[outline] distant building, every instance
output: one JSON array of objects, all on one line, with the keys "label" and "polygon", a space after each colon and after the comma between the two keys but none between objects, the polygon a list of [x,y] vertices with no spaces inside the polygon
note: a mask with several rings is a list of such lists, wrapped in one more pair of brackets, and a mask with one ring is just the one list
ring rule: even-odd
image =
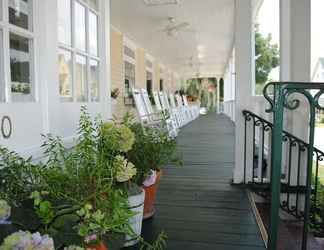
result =
[{"label": "distant building", "polygon": [[317,62],[311,78],[312,82],[324,82],[324,58],[322,57],[320,58],[319,58]]},{"label": "distant building", "polygon": [[[312,76],[311,81],[314,82],[324,82],[324,57],[320,57],[317,62],[314,70]],[[322,95],[319,100],[321,106],[324,106],[324,95]],[[320,120],[320,116],[317,116],[317,120]],[[323,111],[322,111],[318,113],[323,113]]]}]

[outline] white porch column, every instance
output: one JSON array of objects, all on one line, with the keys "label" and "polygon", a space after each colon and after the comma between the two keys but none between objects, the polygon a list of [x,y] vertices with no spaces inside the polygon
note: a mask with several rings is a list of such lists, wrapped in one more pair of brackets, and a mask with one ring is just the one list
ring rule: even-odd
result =
[{"label": "white porch column", "polygon": [[[311,65],[311,1],[307,0],[281,0],[280,8],[281,28],[280,38],[281,45],[280,49],[281,53],[280,73],[281,81],[304,81],[309,82],[311,75],[310,71]],[[285,109],[284,120],[284,128],[296,136],[308,142],[309,124],[309,104],[304,98],[300,99],[301,103],[300,107],[296,110],[290,111]],[[301,156],[301,169],[299,182],[302,184],[306,184],[307,156],[305,152]],[[297,167],[294,167],[291,172],[291,185],[297,184]],[[293,149],[292,166],[297,166],[298,163],[297,152],[297,148]],[[300,205],[299,209],[303,209],[304,203],[303,205],[304,199],[299,198]],[[290,202],[293,203],[296,201],[296,196],[292,195],[290,197]]]},{"label": "white porch column", "polygon": [[[281,0],[280,8],[281,28],[280,38],[281,48],[280,46],[281,54],[281,64],[280,62],[281,71],[280,76],[282,81],[303,81],[310,82],[311,52],[311,1],[307,0]],[[305,140],[308,134],[308,105],[304,99],[300,109],[291,112],[286,110],[285,128],[297,136]]]},{"label": "white porch column", "polygon": [[235,5],[235,64],[236,75],[235,102],[235,118],[236,122],[235,133],[235,166],[233,179],[234,183],[242,183],[244,175],[244,121],[242,111],[249,108],[249,101],[252,95],[252,84],[254,81],[254,42],[253,19],[253,1],[249,0],[236,0]]},{"label": "white porch column", "polygon": [[230,68],[229,63],[228,65],[225,72],[224,77],[224,111],[223,111],[227,116],[231,118],[231,115],[229,105],[231,98],[231,82],[230,73]]}]

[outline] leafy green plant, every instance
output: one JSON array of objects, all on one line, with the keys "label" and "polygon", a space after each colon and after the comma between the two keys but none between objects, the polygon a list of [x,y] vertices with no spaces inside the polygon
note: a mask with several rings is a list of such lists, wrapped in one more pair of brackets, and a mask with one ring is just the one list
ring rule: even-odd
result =
[{"label": "leafy green plant", "polygon": [[128,159],[135,165],[137,170],[136,179],[137,184],[141,185],[148,175],[151,169],[160,171],[159,170],[165,166],[166,164],[173,163],[177,165],[181,165],[182,163],[177,153],[177,144],[175,139],[169,137],[168,133],[157,128],[149,127],[144,127],[139,123],[134,123],[130,126],[135,135],[135,142],[132,149],[127,153]]},{"label": "leafy green plant", "polygon": [[187,82],[187,87],[185,93],[189,96],[193,97],[195,99],[199,98],[199,94],[201,89],[201,81],[200,81],[196,78],[192,79],[189,79]]},{"label": "leafy green plant", "polygon": [[41,174],[43,170],[40,165],[32,163],[32,158],[25,159],[14,152],[0,145],[0,199],[6,200],[10,205],[15,206],[19,206],[22,201],[28,199],[31,193],[39,188],[41,184]]},{"label": "leafy green plant", "polygon": [[258,25],[257,24],[255,34],[255,59],[256,57],[255,65],[256,89],[257,94],[262,94],[262,92],[264,85],[269,79],[270,72],[280,64],[279,55],[279,49],[278,45],[273,43],[272,38],[270,33],[266,38],[259,31]]},{"label": "leafy green plant", "polygon": [[167,241],[167,235],[162,231],[154,242],[151,244],[147,242],[145,242],[142,238],[140,241],[141,245],[140,250],[164,250],[167,246],[166,239]]},{"label": "leafy green plant", "polygon": [[116,99],[117,99],[120,93],[120,90],[117,88],[116,88],[112,90],[111,93],[111,98]]},{"label": "leafy green plant", "polygon": [[[116,175],[118,172],[116,161],[116,157],[120,152],[127,151],[129,146],[130,131],[123,127],[119,129],[109,124],[103,124],[98,118],[93,122],[84,106],[81,111],[77,143],[73,148],[69,149],[64,148],[60,139],[49,135],[43,146],[48,160],[46,166],[46,171],[43,172],[43,185],[42,190],[48,193],[46,199],[35,204],[39,208],[38,212],[44,222],[51,225],[50,218],[44,217],[44,211],[50,211],[53,206],[49,204],[59,204],[66,209],[69,208],[72,214],[90,204],[94,210],[94,217],[99,211],[105,215],[105,227],[101,227],[102,231],[97,233],[100,235],[108,232],[128,234],[132,233],[129,223],[129,219],[134,215],[128,208],[127,193],[115,188],[116,180]],[[50,216],[55,218],[61,213],[58,209]],[[81,226],[83,222],[82,217],[80,219]]]},{"label": "leafy green plant", "polygon": [[[311,213],[310,218],[310,227],[312,231],[313,232],[318,236],[323,237],[324,235],[324,185],[319,177],[317,177],[317,183],[316,202],[315,199],[315,193],[313,192],[311,197],[312,203]],[[315,177],[313,174],[312,181],[312,185],[315,185]]]},{"label": "leafy green plant", "polygon": [[[98,240],[111,234],[126,235],[134,235],[129,223],[130,218],[135,214],[129,209],[128,194],[124,189],[119,187],[118,183],[122,182],[129,183],[136,172],[132,164],[127,160],[126,155],[131,148],[135,138],[133,132],[127,128],[129,124],[125,116],[124,124],[104,124],[97,118],[94,122],[87,112],[86,108],[82,107],[78,131],[78,135],[75,146],[71,148],[65,148],[60,138],[50,135],[43,136],[45,140],[43,148],[47,160],[42,164],[33,164],[31,158],[26,160],[15,153],[0,146],[0,174],[2,185],[0,185],[0,197],[12,204],[18,204],[27,199],[32,199],[34,208],[40,220],[40,224],[37,224],[37,231],[48,233],[56,241],[60,242],[60,247],[76,244],[83,244],[82,238],[96,235]],[[68,234],[67,238],[59,234],[64,232]],[[156,247],[161,246],[156,243]]]}]

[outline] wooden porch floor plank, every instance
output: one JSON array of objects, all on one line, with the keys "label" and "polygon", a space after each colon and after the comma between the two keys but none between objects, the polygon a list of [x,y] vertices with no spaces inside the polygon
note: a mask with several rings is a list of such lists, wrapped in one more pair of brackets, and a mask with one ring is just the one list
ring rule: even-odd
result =
[{"label": "wooden porch floor plank", "polygon": [[143,237],[150,241],[162,230],[168,235],[168,250],[178,250],[182,249],[191,250],[264,250],[265,248],[258,229],[245,191],[230,185],[234,164],[234,125],[224,116],[215,114],[202,117],[182,129],[178,138],[179,150],[183,158],[184,166],[180,168],[171,166],[165,168],[160,186],[156,204],[156,213],[154,218],[143,222]]}]

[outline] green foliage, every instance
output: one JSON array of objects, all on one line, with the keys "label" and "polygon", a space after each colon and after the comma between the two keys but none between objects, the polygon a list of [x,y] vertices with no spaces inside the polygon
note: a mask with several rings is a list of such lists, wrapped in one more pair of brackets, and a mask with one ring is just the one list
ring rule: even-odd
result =
[{"label": "green foliage", "polygon": [[[115,185],[117,169],[114,163],[115,159],[119,152],[128,150],[130,142],[128,141],[132,136],[131,131],[124,127],[117,127],[113,124],[103,124],[97,119],[94,123],[84,107],[81,112],[78,133],[78,138],[76,146],[71,149],[64,149],[59,139],[49,136],[47,141],[44,144],[44,148],[49,160],[47,170],[44,174],[44,185],[43,190],[48,192],[48,200],[54,203],[64,201],[65,206],[81,208],[89,203],[94,209],[94,213],[99,213],[99,211],[105,214],[104,227],[99,227],[103,230],[100,234],[104,234],[109,231],[119,233],[129,233],[130,229],[128,223],[129,218],[133,215],[127,207],[127,194],[115,189]],[[48,203],[45,208],[50,209]]]},{"label": "green foliage", "polygon": [[137,184],[141,185],[148,175],[151,169],[155,170],[159,170],[165,165],[170,163],[174,163],[181,166],[181,161],[177,153],[177,145],[176,140],[169,137],[168,133],[157,128],[149,127],[144,127],[139,123],[133,123],[130,127],[135,135],[135,142],[132,149],[127,153],[128,159],[136,166],[137,172],[135,179]]},{"label": "green foliage", "polygon": [[[56,240],[66,245],[75,244],[82,244],[82,238],[95,234],[100,238],[104,238],[109,234],[134,235],[129,223],[130,218],[135,214],[129,209],[128,198],[128,193],[118,185],[118,179],[124,181],[130,178],[135,174],[135,170],[125,157],[127,152],[131,149],[135,138],[139,147],[142,142],[132,130],[136,131],[136,126],[128,116],[124,118],[123,124],[104,124],[97,118],[94,122],[87,112],[86,108],[82,107],[78,131],[78,136],[75,147],[65,148],[60,138],[51,135],[43,136],[45,140],[43,147],[46,160],[44,164],[33,164],[31,158],[26,160],[8,149],[0,147],[0,182],[0,198],[6,200],[11,204],[18,205],[27,199],[32,199],[35,211],[40,220],[40,225],[36,227],[38,231],[47,233]],[[169,161],[175,148],[175,142],[164,133],[156,130],[144,129],[140,127],[141,131],[145,136],[144,142],[154,146],[144,147],[146,154],[153,149],[153,154],[156,159],[142,155],[152,168],[162,166],[161,164]],[[163,237],[153,244],[151,249],[161,249]],[[64,231],[69,235],[68,240],[61,236]]]},{"label": "green foliage", "polygon": [[201,103],[201,107],[207,107],[208,105],[208,94],[206,90],[202,90],[201,93],[200,99]]},{"label": "green foliage", "polygon": [[22,201],[28,199],[28,198],[32,192],[38,189],[41,183],[41,177],[42,169],[39,165],[32,163],[32,158],[25,159],[14,152],[7,149],[7,148],[0,146],[0,184],[0,199],[6,200],[10,205],[15,206],[19,206]]},{"label": "green foliage", "polygon": [[166,241],[168,237],[167,236],[167,235],[162,231],[159,235],[156,240],[153,244],[146,243],[142,238],[140,242],[141,244],[140,250],[162,250],[166,249],[167,245]]},{"label": "green foliage", "polygon": [[192,79],[190,79],[187,81],[187,85],[186,92],[185,90],[186,95],[191,96],[195,98],[198,98],[199,96],[200,91],[201,87],[201,82],[196,78]]},{"label": "green foliage", "polygon": [[122,124],[116,124],[116,122],[111,122],[103,124],[102,129],[102,135],[108,149],[116,154],[116,152],[121,152],[125,153],[131,149],[135,139],[134,135],[130,129],[126,126]]},{"label": "green foliage", "polygon": [[[103,212],[99,209],[95,210],[90,203],[86,205],[76,212],[81,219],[81,222],[77,226],[78,234],[84,238],[85,238],[86,242],[91,244],[100,242],[103,236],[111,232],[133,234],[133,233],[129,225],[125,225],[125,228],[120,228],[119,221],[124,219],[124,217],[128,219],[130,215],[133,216],[134,214],[128,211],[121,207],[117,207],[119,208],[114,211],[119,211],[112,216],[108,216]],[[121,205],[127,207],[127,203],[119,202],[118,192],[111,193],[112,197],[109,197],[115,201],[115,205],[119,206]],[[95,235],[95,239],[91,238]]]},{"label": "green foliage", "polygon": [[55,213],[51,202],[42,200],[41,194],[37,191],[36,191],[32,193],[31,197],[34,201],[34,204],[36,211],[37,214],[42,221],[44,225],[48,225],[51,223],[55,216]]},{"label": "green foliage", "polygon": [[[311,221],[310,227],[313,233],[318,236],[323,237],[324,235],[324,185],[320,178],[321,177],[317,177],[317,185],[318,183],[316,197],[316,202],[314,202],[315,198],[315,194],[313,191],[311,198],[312,202],[311,215],[310,217]],[[312,184],[314,187],[315,183],[315,177],[313,174],[312,180]]]},{"label": "green foliage", "polygon": [[219,89],[220,95],[219,93],[220,99],[220,101],[223,101],[224,97],[224,81],[222,77],[219,82]]},{"label": "green foliage", "polygon": [[9,215],[10,217],[11,212],[11,208],[7,202],[8,201],[2,200],[0,200],[0,221],[8,219]]},{"label": "green foliage", "polygon": [[261,33],[259,32],[258,31],[258,27],[256,28],[255,37],[255,51],[256,63],[255,67],[256,73],[256,83],[261,85],[266,83],[268,81],[268,77],[272,69],[277,67],[278,65],[279,67],[279,52],[278,45],[272,43],[272,38],[270,34],[266,37],[263,37]]}]

